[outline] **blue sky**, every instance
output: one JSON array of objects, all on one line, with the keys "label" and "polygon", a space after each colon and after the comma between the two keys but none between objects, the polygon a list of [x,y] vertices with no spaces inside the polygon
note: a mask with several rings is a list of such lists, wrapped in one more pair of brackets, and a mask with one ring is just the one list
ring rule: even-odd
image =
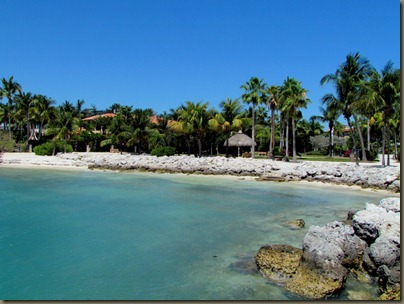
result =
[{"label": "blue sky", "polygon": [[312,115],[319,115],[320,98],[334,89],[330,85],[320,86],[319,81],[325,74],[333,73],[349,53],[359,52],[379,70],[391,59],[396,67],[400,67],[400,2],[396,0],[145,0],[1,0],[1,17],[0,78],[13,76],[24,90],[52,97],[59,105],[66,100],[74,103],[79,99],[85,100],[85,107],[96,106],[100,111],[115,103],[141,108],[152,108],[158,113],[176,108],[188,100],[195,102],[202,101],[217,109],[221,100],[240,97],[244,91],[239,87],[252,77],[260,77],[269,85],[280,85],[289,76],[301,81],[312,101],[302,115],[307,119]]}]

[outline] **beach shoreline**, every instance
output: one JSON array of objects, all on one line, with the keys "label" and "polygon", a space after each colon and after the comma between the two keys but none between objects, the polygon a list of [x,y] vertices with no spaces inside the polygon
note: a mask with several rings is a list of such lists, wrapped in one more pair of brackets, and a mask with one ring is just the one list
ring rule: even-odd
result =
[{"label": "beach shoreline", "polygon": [[[294,170],[303,166],[308,166],[313,165],[328,169],[337,165],[335,163],[327,162],[311,162],[307,161],[295,163],[269,160],[265,159],[254,160],[242,158],[232,159],[226,159],[222,157],[218,157],[228,165],[227,162],[234,162],[234,166],[240,166],[244,167],[239,173],[220,171],[216,172],[204,171],[200,169],[201,166],[207,169],[212,166],[206,159],[211,161],[216,157],[209,157],[202,159],[186,156],[183,157],[186,162],[188,167],[193,167],[196,169],[188,168],[185,170],[166,165],[171,157],[163,157],[157,158],[150,156],[139,156],[128,154],[122,154],[103,152],[76,152],[64,154],[61,153],[54,156],[38,156],[33,153],[21,152],[16,152],[12,153],[2,153],[0,160],[0,167],[9,168],[46,169],[71,170],[84,171],[90,170],[118,172],[147,172],[161,174],[168,174],[193,175],[234,179],[241,180],[256,180],[264,176],[268,176],[271,172],[277,176],[287,176],[290,178],[284,180],[285,182],[318,187],[325,186],[331,186],[344,189],[391,194],[401,192],[381,188],[364,186],[357,183],[352,183],[334,182],[330,179],[296,178],[290,174],[295,174]],[[359,167],[351,166],[357,170],[362,170],[366,169],[375,171],[382,164],[372,163],[361,163]],[[134,159],[137,161],[145,159],[145,163],[149,162],[150,168],[142,163],[138,168],[126,165],[128,159]],[[400,163],[396,162],[392,159],[392,166],[388,167],[391,172],[398,172],[400,175]],[[257,173],[247,167],[252,165],[259,166],[267,166]],[[104,163],[96,167],[97,162],[102,162]],[[341,166],[346,164],[340,163]],[[215,162],[214,166],[218,166]]]}]

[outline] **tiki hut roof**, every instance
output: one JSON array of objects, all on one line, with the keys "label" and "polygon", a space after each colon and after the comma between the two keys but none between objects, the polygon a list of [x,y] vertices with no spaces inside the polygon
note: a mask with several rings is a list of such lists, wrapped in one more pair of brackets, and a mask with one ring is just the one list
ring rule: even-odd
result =
[{"label": "tiki hut roof", "polygon": [[[252,138],[242,133],[241,129],[240,131],[225,141],[224,146],[226,146],[228,140],[228,146],[234,146],[238,147],[247,146],[252,146],[253,142]],[[255,145],[256,145],[255,141],[254,144]]]}]

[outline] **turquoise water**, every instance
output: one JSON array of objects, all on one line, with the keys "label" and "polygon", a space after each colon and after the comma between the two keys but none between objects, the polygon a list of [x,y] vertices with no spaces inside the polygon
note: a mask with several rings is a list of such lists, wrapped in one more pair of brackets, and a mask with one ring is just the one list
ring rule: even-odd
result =
[{"label": "turquoise water", "polygon": [[[15,300],[300,300],[297,296],[287,292],[281,287],[268,283],[258,273],[244,272],[232,265],[237,262],[250,259],[261,245],[284,243],[300,247],[310,225],[323,225],[330,221],[345,219],[347,211],[352,208],[363,208],[366,202],[378,203],[386,194],[350,190],[324,186],[261,182],[216,177],[87,171],[0,168],[0,175],[0,299]],[[301,230],[291,230],[285,224],[286,220],[305,219],[306,227]]]}]

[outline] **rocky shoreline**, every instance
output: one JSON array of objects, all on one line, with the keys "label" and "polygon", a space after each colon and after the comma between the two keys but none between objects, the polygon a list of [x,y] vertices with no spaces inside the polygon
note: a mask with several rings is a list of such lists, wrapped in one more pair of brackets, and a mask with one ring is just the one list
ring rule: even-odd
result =
[{"label": "rocky shoreline", "polygon": [[221,157],[209,157],[199,158],[187,155],[164,157],[158,157],[146,155],[115,154],[105,153],[93,154],[79,153],[57,154],[60,159],[73,161],[73,165],[87,165],[89,169],[128,170],[133,170],[166,173],[202,174],[219,175],[253,176],[262,181],[297,181],[302,180],[347,185],[355,185],[365,188],[382,189],[396,193],[400,192],[400,170],[399,166],[384,167],[371,163],[364,165],[357,166],[353,163],[308,162],[290,163],[265,159],[229,158]]},{"label": "rocky shoreline", "polygon": [[255,255],[255,262],[262,275],[270,281],[282,285],[288,290],[298,294],[308,299],[320,299],[329,298],[339,293],[343,288],[349,273],[354,274],[359,281],[365,282],[374,281],[378,283],[380,294],[379,300],[400,300],[400,198],[392,197],[381,200],[379,205],[367,204],[365,209],[355,212],[351,211],[346,223],[335,221],[329,223],[323,227],[311,226],[303,241],[302,249],[283,244],[262,246]]},{"label": "rocky shoreline", "polygon": [[98,169],[103,170],[131,170],[164,173],[173,173],[233,176],[249,176],[254,177],[259,181],[275,181],[279,182],[296,181],[313,181],[341,185],[355,186],[380,190],[386,190],[393,193],[400,193],[400,169],[399,165],[383,167],[377,163],[362,163],[357,167],[355,163],[309,162],[299,162],[295,163],[263,159],[212,157],[204,157],[200,158],[186,155],[157,157],[148,155],[139,155],[112,153],[86,153],[60,153],[55,156],[37,156],[32,153],[5,153],[2,158],[2,164],[16,166],[31,166]]}]

